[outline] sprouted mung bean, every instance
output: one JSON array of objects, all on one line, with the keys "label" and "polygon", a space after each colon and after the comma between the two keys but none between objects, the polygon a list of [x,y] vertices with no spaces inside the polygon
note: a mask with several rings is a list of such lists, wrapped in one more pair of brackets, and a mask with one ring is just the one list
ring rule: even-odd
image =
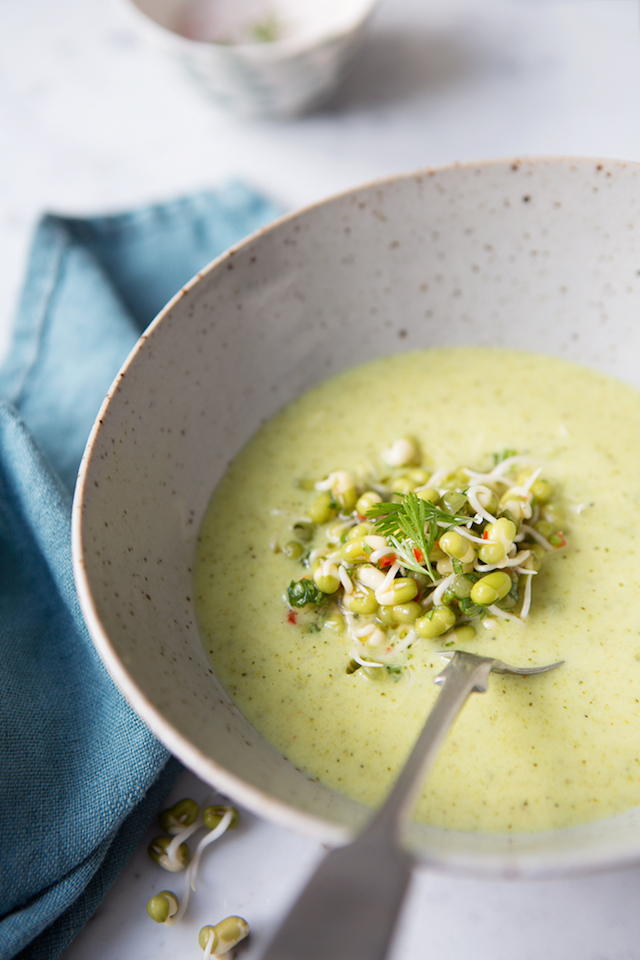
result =
[{"label": "sprouted mung bean", "polygon": [[[239,814],[236,808],[224,805],[209,805],[200,812],[198,804],[190,798],[185,798],[160,814],[158,820],[161,829],[170,836],[156,836],[147,849],[152,861],[173,874],[186,870],[183,894],[180,901],[173,891],[164,890],[150,899],[147,905],[147,915],[157,923],[172,927],[185,915],[191,892],[195,892],[197,872],[204,849],[230,829],[234,829],[239,824]],[[239,941],[232,942],[228,920],[238,921],[242,918],[232,917],[220,922],[213,930],[223,930],[211,941],[207,956],[223,956]],[[204,828],[207,832],[197,845],[192,858],[186,842],[192,835]],[[248,934],[247,922],[242,920],[244,932],[239,940]]]},{"label": "sprouted mung bean", "polygon": [[426,470],[418,444],[410,437],[396,439],[381,457],[383,469],[338,470],[310,485],[316,490],[305,517],[294,522],[274,549],[281,550],[305,568],[303,577],[291,581],[285,595],[290,623],[297,622],[299,610],[321,615],[343,632],[349,652],[348,674],[358,669],[400,671],[414,643],[439,638],[442,646],[454,645],[459,629],[465,626],[467,639],[486,617],[525,621],[530,611],[533,581],[548,554],[567,545],[557,520],[561,512],[550,483],[542,477],[543,467],[509,449],[493,455],[493,464],[481,470],[462,466],[452,469]]},{"label": "sprouted mung bean", "polygon": [[203,960],[208,960],[209,957],[223,957],[228,956],[232,948],[248,936],[249,932],[249,927],[245,919],[238,916],[230,916],[213,926],[209,925],[203,927],[199,933],[199,944],[203,951]]}]

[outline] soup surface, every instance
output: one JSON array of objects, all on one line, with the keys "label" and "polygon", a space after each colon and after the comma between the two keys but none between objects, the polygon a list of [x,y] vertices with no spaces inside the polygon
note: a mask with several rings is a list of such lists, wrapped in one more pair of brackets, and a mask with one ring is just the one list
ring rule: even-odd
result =
[{"label": "soup surface", "polygon": [[640,515],[640,393],[619,381],[556,358],[489,348],[447,348],[393,356],[355,368],[309,391],[266,424],[234,461],[213,496],[201,528],[195,572],[198,619],[204,646],[221,680],[249,721],[294,763],[338,791],[373,807],[381,802],[403,763],[439,690],[432,681],[445,665],[437,653],[448,641],[447,635],[415,643],[401,672],[346,670],[349,658],[344,636],[327,625],[288,622],[287,585],[301,576],[300,562],[272,549],[307,512],[314,496],[300,479],[323,480],[333,471],[378,461],[381,450],[403,435],[416,437],[429,467],[453,469],[463,464],[487,470],[494,452],[511,448],[544,464],[544,476],[560,493],[566,512],[567,547],[551,555],[533,582],[533,599],[527,621],[490,619],[456,647],[525,666],[565,660],[563,668],[530,679],[492,675],[488,694],[472,696],[448,737],[417,805],[416,816],[433,824],[462,830],[535,831],[582,823],[621,812],[640,802],[640,573],[637,526]]}]

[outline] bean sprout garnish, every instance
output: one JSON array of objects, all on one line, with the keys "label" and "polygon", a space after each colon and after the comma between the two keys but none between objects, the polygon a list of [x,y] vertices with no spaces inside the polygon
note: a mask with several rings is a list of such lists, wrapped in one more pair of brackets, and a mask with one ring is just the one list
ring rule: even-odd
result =
[{"label": "bean sprout garnish", "polygon": [[[304,567],[304,575],[292,580],[285,594],[289,620],[317,632],[326,621],[346,638],[349,657],[347,673],[387,670],[394,675],[400,672],[413,643],[450,634],[462,625],[468,640],[478,623],[488,619],[490,629],[506,619],[525,623],[532,605],[532,581],[548,557],[566,545],[558,502],[539,462],[510,450],[495,455],[492,469],[424,469],[418,443],[407,436],[394,441],[383,455],[383,466],[352,471],[339,469],[309,485],[316,491],[306,517],[298,521],[306,535],[299,549],[282,550]],[[292,525],[286,536],[296,535]]]},{"label": "bean sprout garnish", "polygon": [[[184,889],[180,901],[172,891],[162,891],[147,903],[147,914],[157,923],[172,926],[183,917],[187,909],[191,891],[195,891],[196,876],[204,849],[227,831],[236,827],[239,821],[238,811],[234,807],[219,805],[208,806],[200,813],[198,805],[192,799],[185,799],[159,815],[159,824],[168,832],[173,833],[173,837],[156,837],[148,848],[149,855],[158,865],[171,872],[185,871]],[[208,830],[197,845],[193,860],[185,840],[200,829]]]}]

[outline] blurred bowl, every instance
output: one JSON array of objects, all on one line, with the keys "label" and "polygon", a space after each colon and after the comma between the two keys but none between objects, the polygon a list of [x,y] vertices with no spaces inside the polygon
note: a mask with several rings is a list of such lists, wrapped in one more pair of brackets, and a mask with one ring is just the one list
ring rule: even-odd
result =
[{"label": "blurred bowl", "polygon": [[[254,812],[333,844],[365,822],[368,810],[304,775],[259,735],[241,715],[214,674],[199,638],[192,602],[192,564],[199,525],[212,491],[230,460],[265,419],[309,386],[355,363],[400,350],[451,344],[486,344],[535,350],[573,359],[640,386],[640,228],[640,165],[602,160],[538,159],[469,164],[420,172],[363,187],[281,219],[216,260],[177,295],[143,335],[109,393],[92,434],[80,472],[73,513],[74,564],[82,608],[99,653],[127,700],[168,748],[203,779]],[[536,834],[470,834],[413,824],[409,841],[432,865],[490,875],[535,877],[606,868],[638,861],[640,854],[640,808],[619,816],[575,828]]]},{"label": "blurred bowl", "polygon": [[335,89],[359,46],[365,26],[376,4],[376,0],[264,0],[120,0],[146,36],[178,62],[206,93],[233,112],[246,117],[290,118],[316,105]]}]

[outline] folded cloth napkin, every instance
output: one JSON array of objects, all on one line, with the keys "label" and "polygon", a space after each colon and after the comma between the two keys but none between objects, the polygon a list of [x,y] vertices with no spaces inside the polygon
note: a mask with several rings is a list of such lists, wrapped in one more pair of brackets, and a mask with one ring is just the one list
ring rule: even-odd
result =
[{"label": "folded cloth napkin", "polygon": [[125,214],[84,220],[46,216],[37,228],[9,356],[0,375],[0,745],[0,956],[47,960],[58,957],[98,905],[156,813],[180,768],[123,700],[98,659],[81,616],[72,575],[70,543],[71,494],[84,445],[105,392],[140,333],[169,298],[213,257],[278,214],[273,204],[239,184],[214,193],[206,193]]}]

